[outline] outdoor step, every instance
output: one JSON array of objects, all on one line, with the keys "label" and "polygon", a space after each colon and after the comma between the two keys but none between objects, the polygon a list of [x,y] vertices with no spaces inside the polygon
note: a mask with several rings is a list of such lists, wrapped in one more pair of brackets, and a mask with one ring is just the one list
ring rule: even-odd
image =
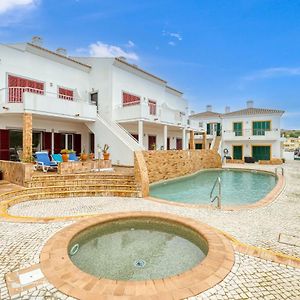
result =
[{"label": "outdoor step", "polygon": [[125,189],[115,190],[117,189],[107,190],[98,189],[82,190],[59,191],[43,191],[35,192],[30,189],[28,194],[19,194],[7,200],[15,200],[14,205],[25,200],[27,201],[41,199],[51,199],[71,197],[84,197],[99,196],[122,197],[141,197],[140,191],[129,190]]},{"label": "outdoor step", "polygon": [[103,178],[93,179],[88,179],[84,178],[86,179],[63,180],[59,179],[55,180],[33,181],[27,182],[26,185],[28,187],[37,187],[58,186],[73,186],[77,185],[80,186],[88,184],[91,185],[95,184],[112,185],[117,185],[121,184],[130,185],[135,185],[135,180],[133,179],[110,179],[112,178],[107,179]]},{"label": "outdoor step", "polygon": [[36,175],[32,177],[31,181],[43,181],[48,180],[46,181],[57,180],[65,180],[84,179],[134,179],[134,175],[118,174],[100,174],[96,173],[98,174],[80,174],[60,175],[44,175],[42,174],[38,176]]}]

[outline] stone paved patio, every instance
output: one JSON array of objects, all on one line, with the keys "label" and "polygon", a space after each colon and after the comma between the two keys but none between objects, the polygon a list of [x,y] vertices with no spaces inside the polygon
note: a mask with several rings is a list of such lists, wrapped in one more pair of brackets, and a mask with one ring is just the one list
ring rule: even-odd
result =
[{"label": "stone paved patio", "polygon": [[[130,211],[134,210],[143,211],[164,211],[199,220],[227,232],[243,242],[300,257],[300,248],[278,243],[278,234],[282,233],[294,235],[300,233],[300,162],[293,162],[285,165],[287,184],[285,189],[275,202],[265,207],[252,210],[230,211],[221,211],[205,209],[186,208],[178,206],[162,204],[143,199],[113,198],[88,198],[49,200],[34,201],[18,204],[10,209],[10,213],[16,215],[24,215],[40,217],[45,216],[67,216],[86,213],[88,214],[97,213]],[[249,256],[236,252],[235,257],[235,264],[230,274],[219,284],[213,288],[191,299],[231,299],[300,299],[300,270]],[[49,237],[73,222],[39,223],[10,223],[0,219],[0,299],[9,299],[4,277],[6,273],[27,267],[39,262],[39,256],[41,249]],[[52,285],[47,284],[17,298],[19,299],[72,299],[57,291]],[[274,169],[274,166],[254,166],[264,169]],[[237,166],[230,165],[230,167],[241,167]]]}]

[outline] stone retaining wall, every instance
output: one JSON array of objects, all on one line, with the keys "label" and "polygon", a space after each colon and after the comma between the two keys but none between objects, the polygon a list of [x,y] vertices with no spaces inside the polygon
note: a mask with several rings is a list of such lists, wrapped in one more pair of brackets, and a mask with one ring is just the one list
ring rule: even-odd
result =
[{"label": "stone retaining wall", "polygon": [[3,179],[12,183],[17,184],[23,186],[25,185],[25,182],[31,180],[31,179],[33,172],[33,164],[31,163],[27,163],[8,161],[0,160],[0,169],[2,170],[3,174]]},{"label": "stone retaining wall", "polygon": [[177,177],[193,173],[201,169],[217,168],[221,168],[222,164],[220,155],[214,150],[169,150],[165,151],[143,151],[145,162],[147,166],[148,171],[149,183],[151,183],[159,181]]}]

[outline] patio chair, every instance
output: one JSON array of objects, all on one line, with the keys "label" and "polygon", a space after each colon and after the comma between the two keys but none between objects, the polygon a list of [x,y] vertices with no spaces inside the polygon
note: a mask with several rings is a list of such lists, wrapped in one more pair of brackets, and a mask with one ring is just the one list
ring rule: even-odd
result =
[{"label": "patio chair", "polygon": [[63,162],[62,155],[60,154],[52,154],[51,157],[53,162],[56,162],[58,165],[58,163],[62,163]]},{"label": "patio chair", "polygon": [[42,168],[43,172],[47,172],[50,169],[57,169],[58,164],[56,163],[58,162],[50,161],[48,154],[48,152],[37,152],[35,153],[36,157],[37,169],[40,168]]},{"label": "patio chair", "polygon": [[75,161],[73,162],[78,161],[78,156],[77,158],[76,153],[69,153],[69,161]]}]

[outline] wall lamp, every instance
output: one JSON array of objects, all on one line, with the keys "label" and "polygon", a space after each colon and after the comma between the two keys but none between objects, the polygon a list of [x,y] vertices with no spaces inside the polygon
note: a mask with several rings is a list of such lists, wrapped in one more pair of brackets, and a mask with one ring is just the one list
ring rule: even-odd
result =
[{"label": "wall lamp", "polygon": [[2,106],[4,107],[1,107],[5,110],[9,110],[9,107]]},{"label": "wall lamp", "polygon": [[74,117],[79,117],[81,115],[78,113],[74,115],[76,116]]}]

